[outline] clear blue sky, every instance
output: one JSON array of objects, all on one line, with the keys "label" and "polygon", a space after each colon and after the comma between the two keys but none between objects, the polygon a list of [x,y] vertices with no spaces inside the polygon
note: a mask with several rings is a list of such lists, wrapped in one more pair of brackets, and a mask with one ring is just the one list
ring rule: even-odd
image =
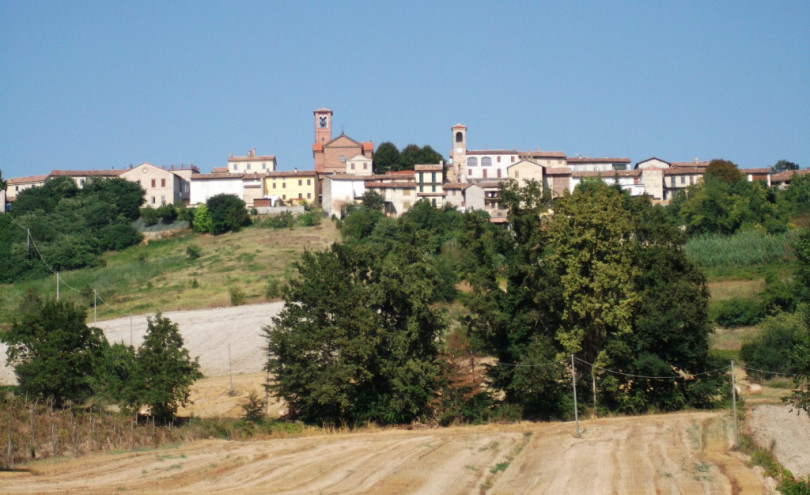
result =
[{"label": "clear blue sky", "polygon": [[670,161],[727,158],[744,167],[766,167],[783,158],[810,167],[810,1],[775,1],[425,2],[53,1],[0,1],[0,168],[4,178],[48,173],[52,169],[103,169],[147,162],[159,165],[195,163],[204,172],[226,164],[229,153],[243,155],[254,146],[258,154],[276,154],[280,170],[312,168],[313,110],[324,106],[334,111],[334,128],[356,139],[431,146],[447,157],[453,124],[466,124],[470,148],[564,151],[568,155],[628,157],[635,162],[654,156]]}]

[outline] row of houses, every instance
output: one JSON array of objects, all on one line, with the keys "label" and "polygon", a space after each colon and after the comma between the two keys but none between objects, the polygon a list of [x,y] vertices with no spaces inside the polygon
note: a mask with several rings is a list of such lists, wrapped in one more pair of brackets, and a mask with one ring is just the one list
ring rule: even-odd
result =
[{"label": "row of houses", "polygon": [[[339,214],[346,205],[359,202],[366,190],[381,194],[389,214],[398,215],[409,209],[416,201],[427,200],[438,206],[451,205],[462,210],[485,209],[495,221],[502,221],[504,214],[498,207],[498,188],[503,181],[511,179],[521,182],[536,180],[557,195],[572,191],[583,180],[596,177],[608,183],[616,183],[633,195],[647,194],[655,201],[667,203],[679,192],[701,180],[708,165],[707,161],[670,162],[654,157],[633,164],[629,158],[566,156],[565,152],[537,150],[469,149],[467,143],[467,127],[461,124],[451,127],[452,148],[447,163],[417,164],[413,170],[379,174],[373,172],[373,142],[356,140],[344,134],[332,137],[332,110],[321,108],[313,112],[315,137],[312,147],[313,166],[310,170],[279,171],[274,155],[257,155],[254,148],[244,156],[230,155],[225,167],[214,167],[210,173],[202,173],[195,165],[159,166],[146,163],[122,169],[100,170],[56,170],[47,175],[13,178],[7,181],[7,200],[12,202],[22,190],[43,184],[54,177],[66,176],[72,178],[80,188],[90,177],[120,177],[140,184],[146,192],[146,204],[153,207],[181,201],[197,206],[216,194],[231,194],[241,198],[252,208],[319,203],[328,214]],[[768,168],[741,170],[749,181],[757,180],[783,187],[789,183],[792,173],[771,174]]]}]

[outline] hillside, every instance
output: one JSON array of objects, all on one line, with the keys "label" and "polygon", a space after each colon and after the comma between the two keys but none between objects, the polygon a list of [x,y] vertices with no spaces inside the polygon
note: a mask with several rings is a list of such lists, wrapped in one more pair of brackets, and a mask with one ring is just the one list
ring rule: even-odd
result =
[{"label": "hillside", "polygon": [[[243,303],[265,302],[268,281],[274,278],[280,280],[293,274],[292,264],[305,249],[316,250],[324,249],[339,238],[334,222],[324,219],[319,226],[273,229],[254,226],[238,232],[216,236],[196,234],[186,231],[164,239],[155,240],[118,252],[107,253],[104,257],[105,266],[72,271],[61,274],[60,297],[81,301],[88,306],[88,321],[93,322],[94,289],[98,295],[97,320],[164,311],[232,306],[231,293],[243,294]],[[28,296],[29,291],[45,296],[56,297],[56,275],[45,279],[0,285],[0,329],[9,325],[14,311]],[[188,246],[197,246],[202,254],[194,260],[187,253]]]}]

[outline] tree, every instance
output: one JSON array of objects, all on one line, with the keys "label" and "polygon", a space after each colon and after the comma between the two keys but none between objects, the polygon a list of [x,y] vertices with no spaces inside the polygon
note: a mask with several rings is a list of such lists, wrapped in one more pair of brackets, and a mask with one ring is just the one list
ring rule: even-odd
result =
[{"label": "tree", "polygon": [[220,194],[209,198],[206,204],[211,221],[210,230],[211,234],[218,235],[230,231],[237,232],[242,227],[250,224],[250,218],[247,212],[245,202],[234,195],[226,194]]},{"label": "tree", "polygon": [[2,175],[2,170],[0,170],[0,190],[5,190],[7,187],[7,181],[3,180]]},{"label": "tree", "polygon": [[364,193],[362,197],[362,206],[367,209],[377,211],[382,211],[385,206],[385,200],[379,193],[369,190]]},{"label": "tree", "polygon": [[150,407],[152,415],[158,420],[166,422],[174,419],[178,407],[189,403],[190,386],[198,379],[203,377],[200,369],[199,358],[191,359],[188,350],[184,348],[184,342],[177,324],[157,313],[154,318],[148,318],[148,328],[143,342],[137,351],[136,357],[137,373],[137,401]]},{"label": "tree", "polygon": [[431,265],[412,244],[404,243],[382,257],[340,244],[333,244],[330,250],[321,252],[305,252],[296,267],[300,275],[284,289],[285,306],[270,326],[263,328],[269,343],[266,369],[277,378],[271,386],[273,393],[287,402],[291,415],[309,423],[332,424],[356,424],[371,421],[386,423],[409,422],[425,413],[437,387],[439,370],[436,341],[444,325],[441,315],[431,305],[437,274]]},{"label": "tree", "polygon": [[728,160],[718,159],[713,159],[706,168],[705,175],[708,178],[715,178],[727,183],[734,183],[742,181],[743,177],[736,164]]},{"label": "tree", "polygon": [[100,329],[88,327],[85,323],[85,309],[66,301],[44,300],[34,297],[21,310],[20,319],[14,321],[9,332],[0,333],[0,340],[7,344],[7,365],[13,366],[21,391],[43,399],[51,399],[56,406],[61,406],[66,399],[79,404],[91,396],[93,379],[102,360],[103,353],[108,344]]},{"label": "tree", "polygon": [[81,192],[82,195],[99,197],[104,203],[114,206],[114,216],[121,215],[130,222],[138,219],[140,207],[145,203],[145,191],[138,182],[134,182],[119,178],[102,178],[94,177],[87,180]]},{"label": "tree", "polygon": [[632,316],[639,299],[633,282],[639,271],[634,265],[633,223],[630,214],[624,209],[622,193],[600,181],[582,182],[571,195],[563,197],[557,205],[548,232],[550,251],[547,261],[555,272],[565,304],[556,337],[567,354],[574,354],[590,368],[594,408],[596,410],[596,385],[597,369],[611,363],[611,353],[609,345],[632,331]]},{"label": "tree", "polygon": [[771,167],[771,173],[777,173],[787,171],[793,171],[801,169],[798,164],[785,160],[780,160]]},{"label": "tree", "polygon": [[393,143],[387,141],[380,144],[374,154],[373,161],[373,169],[375,174],[383,174],[387,172],[399,170],[400,157],[400,153],[398,149]]},{"label": "tree", "polygon": [[131,346],[119,342],[105,348],[102,360],[93,379],[93,389],[96,396],[111,403],[117,404],[131,410],[139,407],[138,399],[139,389],[139,375],[135,349]]},{"label": "tree", "polygon": [[796,283],[804,305],[803,309],[804,315],[804,332],[798,337],[790,355],[791,360],[796,367],[794,380],[797,390],[787,399],[789,403],[804,410],[810,415],[810,229],[803,229],[793,242],[793,247],[796,253],[797,263]]},{"label": "tree", "polygon": [[206,204],[200,204],[194,212],[192,227],[195,232],[204,233],[209,233],[211,230],[211,217]]}]

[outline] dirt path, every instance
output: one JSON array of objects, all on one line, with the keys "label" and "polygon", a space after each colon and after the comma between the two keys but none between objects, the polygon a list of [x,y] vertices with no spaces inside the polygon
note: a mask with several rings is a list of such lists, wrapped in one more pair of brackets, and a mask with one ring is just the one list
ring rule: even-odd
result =
[{"label": "dirt path", "polygon": [[609,419],[581,422],[582,438],[575,438],[573,423],[529,423],[410,431],[389,430],[246,442],[210,440],[158,451],[97,455],[74,459],[47,460],[18,467],[21,471],[0,473],[2,493],[167,493],[176,494],[206,493],[287,494],[334,493],[417,494],[522,494],[545,493],[595,494],[768,493],[753,471],[729,451],[731,434],[728,414],[711,412]]},{"label": "dirt path", "polygon": [[746,423],[747,431],[760,446],[770,449],[781,464],[796,476],[807,479],[810,475],[810,416],[804,412],[785,405],[762,405],[748,412]]}]

